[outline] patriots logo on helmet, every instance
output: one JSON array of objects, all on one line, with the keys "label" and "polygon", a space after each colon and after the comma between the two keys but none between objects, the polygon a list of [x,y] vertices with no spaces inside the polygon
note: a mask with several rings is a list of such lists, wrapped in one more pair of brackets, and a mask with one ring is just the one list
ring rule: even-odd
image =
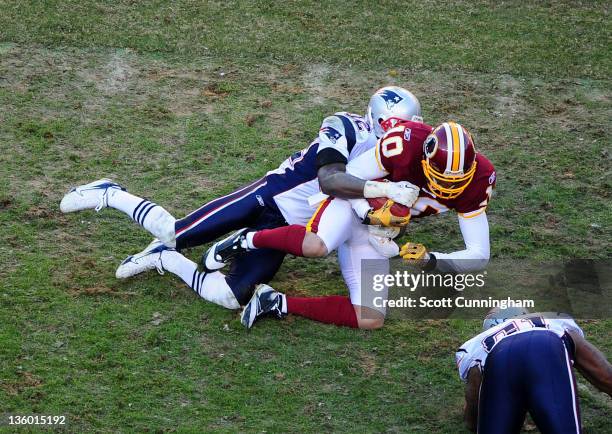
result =
[{"label": "patriots logo on helmet", "polygon": [[390,110],[397,104],[403,100],[403,97],[402,97],[398,94],[392,90],[388,89],[385,89],[378,93],[378,95],[382,97],[386,104],[388,110]]},{"label": "patriots logo on helmet", "polygon": [[336,143],[338,139],[340,139],[341,135],[338,131],[331,127],[327,126],[324,127],[319,130],[328,137],[330,141],[334,144]]}]

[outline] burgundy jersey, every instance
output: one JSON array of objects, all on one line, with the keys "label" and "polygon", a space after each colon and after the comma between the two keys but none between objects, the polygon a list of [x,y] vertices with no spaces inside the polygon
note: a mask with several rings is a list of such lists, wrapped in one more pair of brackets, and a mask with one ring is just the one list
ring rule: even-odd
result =
[{"label": "burgundy jersey", "polygon": [[421,188],[419,197],[411,209],[412,218],[417,218],[454,210],[464,217],[474,217],[485,210],[491,197],[496,179],[495,169],[489,160],[481,154],[476,154],[476,170],[472,180],[461,194],[455,198],[449,199],[439,198],[429,191],[422,166],[423,154],[423,144],[428,135],[432,132],[433,128],[426,124],[415,122],[405,122],[389,130],[381,140],[377,143],[376,156],[378,163],[389,174],[387,178],[394,182],[407,181]]}]

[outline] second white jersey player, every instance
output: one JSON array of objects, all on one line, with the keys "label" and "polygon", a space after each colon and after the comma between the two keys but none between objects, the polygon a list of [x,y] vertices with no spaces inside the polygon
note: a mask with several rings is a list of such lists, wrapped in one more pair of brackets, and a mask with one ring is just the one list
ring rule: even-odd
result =
[{"label": "second white jersey player", "polygon": [[571,317],[550,313],[529,313],[510,318],[486,330],[467,341],[456,351],[456,361],[461,379],[466,381],[468,372],[472,367],[477,366],[483,369],[486,363],[487,358],[495,346],[507,337],[521,333],[549,331],[554,333],[562,339],[570,329],[583,335],[582,330]]}]

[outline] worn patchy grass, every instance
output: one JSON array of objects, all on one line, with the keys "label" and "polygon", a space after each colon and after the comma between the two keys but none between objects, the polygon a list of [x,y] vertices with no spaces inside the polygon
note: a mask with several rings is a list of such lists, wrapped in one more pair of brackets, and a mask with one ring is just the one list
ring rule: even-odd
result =
[{"label": "worn patchy grass", "polygon": [[[498,190],[490,208],[493,257],[498,258],[607,258],[611,254],[610,159],[610,70],[608,6],[603,2],[544,2],[526,7],[523,2],[423,2],[407,5],[387,1],[377,8],[363,2],[348,10],[341,2],[236,3],[212,2],[0,2],[0,169],[3,179],[0,196],[0,413],[67,414],[73,430],[140,431],[144,430],[438,432],[461,432],[462,389],[453,364],[453,350],[479,329],[476,321],[389,322],[384,329],[373,333],[335,328],[292,317],[283,322],[264,321],[247,334],[238,324],[236,314],[202,302],[174,277],[151,274],[120,283],[113,276],[119,260],[148,243],[149,236],[114,210],[61,215],[57,204],[68,187],[107,175],[180,215],[263,174],[313,139],[322,117],[339,109],[363,113],[369,94],[383,84],[398,83],[418,94],[430,124],[456,118],[471,129],[478,146],[498,167]],[[295,295],[345,293],[334,257],[319,261],[288,259],[272,285]],[[412,224],[410,237],[440,251],[459,247],[462,241],[453,215]],[[611,402],[581,380],[582,415],[587,432],[604,432]],[[611,356],[610,321],[584,323],[588,336]],[[189,252],[194,261],[204,249]]]},{"label": "worn patchy grass", "polygon": [[200,1],[184,0],[170,3],[154,0],[136,2],[130,1],[9,1],[3,0],[0,21],[3,39],[9,41],[80,47],[129,47],[141,52],[180,53],[192,56],[220,56],[247,60],[259,63],[281,61],[340,63],[346,65],[409,67],[413,70],[431,69],[449,71],[468,70],[472,71],[573,77],[608,78],[610,67],[608,44],[612,28],[608,19],[609,5],[606,1],[559,1],[525,2],[518,0],[493,2],[484,0],[412,1],[352,2],[350,6],[340,0],[271,2],[263,1]]}]

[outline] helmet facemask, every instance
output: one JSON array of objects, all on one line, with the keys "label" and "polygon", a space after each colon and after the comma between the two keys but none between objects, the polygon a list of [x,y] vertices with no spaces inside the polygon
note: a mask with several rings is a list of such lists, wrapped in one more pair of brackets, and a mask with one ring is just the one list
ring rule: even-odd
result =
[{"label": "helmet facemask", "polygon": [[452,199],[458,197],[467,187],[472,180],[476,170],[477,163],[475,161],[467,173],[459,172],[458,173],[444,174],[435,169],[433,165],[430,163],[428,158],[422,160],[423,171],[428,181],[428,189],[438,197],[444,199]]}]

